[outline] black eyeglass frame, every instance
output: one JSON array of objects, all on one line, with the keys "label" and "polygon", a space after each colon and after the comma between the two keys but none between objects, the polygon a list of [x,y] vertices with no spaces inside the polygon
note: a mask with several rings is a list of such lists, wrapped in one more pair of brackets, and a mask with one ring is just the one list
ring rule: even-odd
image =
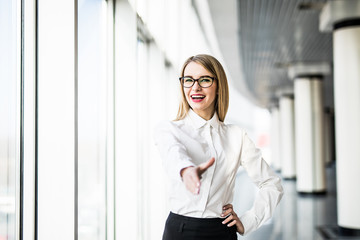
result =
[{"label": "black eyeglass frame", "polygon": [[[205,76],[203,76],[197,79],[193,79],[192,77],[179,77],[179,80],[181,84],[184,88],[190,88],[194,86],[195,82],[198,82],[198,85],[203,88],[207,88],[211,87],[216,79],[215,77]],[[200,82],[199,81],[200,79],[204,79],[202,78],[208,78],[212,79],[212,82],[210,86],[206,87],[201,86]],[[193,80],[193,84],[192,85],[188,87],[184,86],[183,82],[182,80],[186,78],[191,78]]]}]

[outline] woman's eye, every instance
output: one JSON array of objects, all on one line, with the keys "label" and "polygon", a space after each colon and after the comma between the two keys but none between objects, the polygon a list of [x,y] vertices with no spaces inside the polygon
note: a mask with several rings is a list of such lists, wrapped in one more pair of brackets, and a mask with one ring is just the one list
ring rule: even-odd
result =
[{"label": "woman's eye", "polygon": [[188,79],[184,79],[185,82],[193,82],[193,80],[189,78]]},{"label": "woman's eye", "polygon": [[201,82],[208,83],[206,82],[211,82],[211,79],[207,78],[203,78],[202,80],[201,78]]}]

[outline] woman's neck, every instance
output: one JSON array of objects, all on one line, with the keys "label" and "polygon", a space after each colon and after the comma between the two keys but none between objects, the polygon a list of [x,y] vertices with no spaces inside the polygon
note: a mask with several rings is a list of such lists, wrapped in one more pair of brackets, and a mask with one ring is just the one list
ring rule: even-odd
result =
[{"label": "woman's neck", "polygon": [[194,110],[195,113],[202,118],[207,121],[211,119],[213,116],[215,112],[215,109],[211,110],[213,111],[198,111]]}]

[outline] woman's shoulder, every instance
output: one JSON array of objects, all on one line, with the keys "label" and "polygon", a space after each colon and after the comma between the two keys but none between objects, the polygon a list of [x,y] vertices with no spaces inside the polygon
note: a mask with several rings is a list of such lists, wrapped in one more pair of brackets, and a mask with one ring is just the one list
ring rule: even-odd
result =
[{"label": "woman's shoulder", "polygon": [[155,125],[155,131],[164,130],[170,130],[179,128],[182,124],[183,126],[183,121],[181,120],[176,121],[174,120],[163,120],[159,122]]},{"label": "woman's shoulder", "polygon": [[238,134],[240,133],[241,135],[246,133],[246,131],[242,128],[236,124],[230,123],[231,124],[222,123],[223,128],[227,130],[228,131],[233,132]]},{"label": "woman's shoulder", "polygon": [[153,136],[156,144],[160,142],[164,143],[164,141],[168,141],[168,139],[170,139],[178,135],[178,128],[177,124],[179,124],[177,121],[163,120],[156,124],[153,130]]}]

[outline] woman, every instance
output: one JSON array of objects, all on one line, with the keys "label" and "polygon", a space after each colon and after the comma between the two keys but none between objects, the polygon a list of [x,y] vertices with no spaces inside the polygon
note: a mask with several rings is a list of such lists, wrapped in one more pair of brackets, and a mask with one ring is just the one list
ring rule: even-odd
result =
[{"label": "woman", "polygon": [[[242,129],[234,125],[225,125],[224,121],[228,107],[229,99],[227,79],[222,66],[214,57],[202,54],[188,58],[182,68],[180,80],[182,97],[176,120],[159,124],[155,130],[155,142],[159,149],[169,180],[169,198],[171,211],[165,225],[163,240],[214,239],[218,240],[237,239],[237,232],[242,235],[250,233],[258,228],[271,217],[282,196],[283,192],[279,177],[273,172],[262,158],[260,152]],[[233,199],[236,174],[240,166],[244,167],[248,174],[260,189],[252,208],[239,217],[234,211],[231,203]]]}]

